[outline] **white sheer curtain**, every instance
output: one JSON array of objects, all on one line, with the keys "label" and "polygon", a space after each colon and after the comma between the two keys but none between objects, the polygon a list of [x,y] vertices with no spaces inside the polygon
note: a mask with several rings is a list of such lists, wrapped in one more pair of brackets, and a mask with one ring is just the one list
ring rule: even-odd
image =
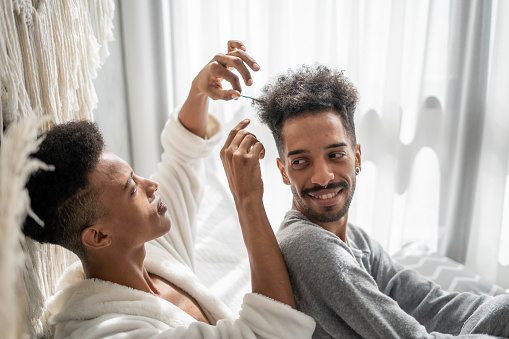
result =
[{"label": "white sheer curtain", "polygon": [[[144,176],[153,172],[159,151],[158,135],[170,107],[185,101],[193,78],[204,64],[217,52],[225,52],[227,39],[241,39],[262,68],[254,76],[254,86],[244,89],[244,94],[255,97],[268,79],[288,68],[318,62],[343,69],[358,87],[361,96],[356,118],[358,140],[362,147],[363,170],[358,179],[358,188],[350,210],[349,220],[367,230],[391,253],[408,241],[422,241],[435,250],[465,264],[470,268],[504,287],[509,289],[509,63],[509,5],[506,1],[472,0],[429,1],[379,0],[255,1],[221,0],[152,1],[130,0],[119,3],[122,20],[133,161],[135,169]],[[262,164],[265,184],[265,201],[272,225],[276,229],[291,204],[290,190],[282,183],[275,161],[276,153],[271,135],[265,127],[255,121],[251,129],[266,146],[268,154]],[[222,119],[227,129],[246,116],[256,120],[250,101],[242,98],[235,102],[213,102],[210,110]],[[210,163],[227,184],[217,155]]]}]

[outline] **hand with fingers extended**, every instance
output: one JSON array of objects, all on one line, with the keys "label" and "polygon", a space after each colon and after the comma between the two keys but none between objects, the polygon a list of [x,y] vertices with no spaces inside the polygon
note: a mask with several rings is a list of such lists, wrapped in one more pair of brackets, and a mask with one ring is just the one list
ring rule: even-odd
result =
[{"label": "hand with fingers extended", "polygon": [[[246,48],[240,41],[234,40],[228,41],[228,54],[218,54],[203,68],[193,82],[193,86],[203,95],[205,95],[215,100],[231,100],[239,97],[242,90],[239,78],[233,71],[235,68],[243,78],[245,85],[251,86],[253,81],[248,67],[257,72],[260,68],[252,57],[246,53]],[[223,89],[221,82],[223,79],[231,83],[232,89],[228,90]]]},{"label": "hand with fingers extended", "polygon": [[263,158],[265,154],[264,146],[258,141],[254,135],[245,130],[250,121],[247,118],[238,124],[230,133],[221,151],[221,157],[231,191],[238,209],[245,198],[251,198],[255,201],[261,202],[263,194],[263,183],[261,177],[261,173],[259,160]]},{"label": "hand with fingers extended", "polygon": [[[237,40],[230,40],[228,43],[228,54],[223,54],[219,53],[202,69],[193,81],[189,95],[186,101],[182,107],[179,114],[179,118],[183,125],[189,130],[200,137],[204,137],[206,133],[208,98],[215,100],[229,100],[238,98],[242,90],[239,78],[232,70],[236,69],[243,79],[246,86],[251,86],[253,82],[249,69],[257,71],[261,68],[252,57],[246,53],[246,48],[243,43]],[[222,79],[228,81],[231,85],[233,89],[223,89],[222,84]]]}]

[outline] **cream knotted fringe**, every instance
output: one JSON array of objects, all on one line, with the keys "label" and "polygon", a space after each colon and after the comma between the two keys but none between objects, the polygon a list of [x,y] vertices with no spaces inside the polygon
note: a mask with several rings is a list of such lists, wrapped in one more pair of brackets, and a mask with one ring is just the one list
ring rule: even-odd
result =
[{"label": "cream knotted fringe", "polygon": [[[38,168],[50,168],[28,157],[35,151],[38,144],[35,140],[36,132],[42,128],[46,130],[55,124],[73,120],[93,119],[93,111],[98,103],[92,80],[97,76],[97,70],[109,54],[107,42],[113,39],[113,23],[114,5],[113,0],[0,0],[0,121],[3,127],[0,131],[0,338],[48,337],[49,333],[46,316],[43,308],[44,300],[53,293],[56,282],[67,265],[77,260],[76,256],[60,247],[52,245],[40,245],[22,236],[21,227],[26,214],[30,212],[28,195],[24,186],[30,174]],[[3,130],[10,125],[4,136]],[[35,120],[31,117],[46,117]]]},{"label": "cream knotted fringe", "polygon": [[32,115],[37,110],[50,117],[50,124],[79,119],[93,119],[92,111],[96,108],[97,98],[92,81],[97,75],[97,70],[109,54],[107,41],[112,40],[114,4],[112,0],[0,0],[0,44],[1,114],[4,126],[19,118]]}]

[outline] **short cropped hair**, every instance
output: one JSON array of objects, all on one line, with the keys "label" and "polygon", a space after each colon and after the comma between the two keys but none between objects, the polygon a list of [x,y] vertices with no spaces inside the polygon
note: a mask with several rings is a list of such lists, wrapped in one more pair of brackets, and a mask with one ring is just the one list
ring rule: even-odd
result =
[{"label": "short cropped hair", "polygon": [[282,159],[284,148],[284,141],[282,137],[282,128],[285,121],[292,118],[305,114],[319,113],[332,108],[341,118],[347,134],[354,148],[356,144],[354,114],[358,98],[358,93],[356,88],[342,71],[329,68],[323,65],[316,64],[311,66],[304,65],[295,70],[290,70],[276,77],[262,88],[262,93],[258,100],[253,103],[260,120],[269,127],[275,140],[279,155]]},{"label": "short cropped hair", "polygon": [[83,260],[85,259],[85,248],[81,241],[81,232],[87,227],[92,225],[105,214],[105,209],[99,199],[99,189],[90,183],[88,177],[98,162],[100,155],[104,148],[103,138],[96,124],[88,121],[75,121],[54,126],[46,133],[40,136],[44,138],[38,151],[32,155],[47,164],[54,165],[55,171],[39,170],[31,176],[27,184],[31,202],[31,208],[40,219],[44,222],[44,226],[39,225],[33,218],[27,217],[24,223],[23,231],[25,235],[39,242],[57,244],[70,250]]}]

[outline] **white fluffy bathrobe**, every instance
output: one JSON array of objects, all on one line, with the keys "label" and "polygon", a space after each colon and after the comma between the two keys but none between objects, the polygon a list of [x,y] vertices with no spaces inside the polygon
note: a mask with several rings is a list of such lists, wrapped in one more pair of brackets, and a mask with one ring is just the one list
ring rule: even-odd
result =
[{"label": "white fluffy bathrobe", "polygon": [[85,279],[80,262],[68,268],[57,287],[58,292],[48,301],[47,307],[51,315],[49,320],[54,330],[55,338],[243,338],[311,338],[315,325],[314,319],[286,305],[261,295],[250,293],[245,295],[240,314],[236,316],[200,282],[194,273],[194,242],[199,198],[204,179],[203,158],[208,155],[220,138],[219,125],[215,119],[209,118],[208,135],[213,136],[205,141],[186,130],[174,114],[167,123],[161,137],[164,153],[153,179],[159,183],[159,193],[167,205],[172,224],[171,232],[146,244],[147,253],[145,264],[147,271],[158,275],[183,289],[196,299],[213,326],[198,321],[168,301],[145,292],[117,284],[96,279]]}]

